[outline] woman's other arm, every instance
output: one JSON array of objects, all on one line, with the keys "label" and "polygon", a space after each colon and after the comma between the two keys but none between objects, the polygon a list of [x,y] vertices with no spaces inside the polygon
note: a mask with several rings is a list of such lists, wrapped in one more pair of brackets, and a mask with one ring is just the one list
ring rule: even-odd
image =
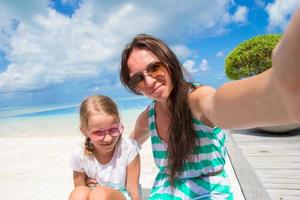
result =
[{"label": "woman's other arm", "polygon": [[148,119],[147,110],[144,110],[139,116],[136,122],[135,127],[133,131],[130,136],[133,139],[137,141],[139,145],[142,145],[149,137],[148,123]]}]

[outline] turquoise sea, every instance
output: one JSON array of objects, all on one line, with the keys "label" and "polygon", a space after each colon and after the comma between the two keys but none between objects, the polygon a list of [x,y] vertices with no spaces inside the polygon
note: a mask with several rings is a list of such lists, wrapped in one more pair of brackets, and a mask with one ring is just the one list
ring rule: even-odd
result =
[{"label": "turquoise sea", "polygon": [[[62,104],[53,104],[29,106],[5,107],[0,108],[0,137],[16,137],[23,136],[21,137],[40,136],[50,136],[73,135],[80,134],[78,127],[79,127],[79,110],[80,102],[76,103]],[[134,126],[135,121],[140,112],[150,103],[149,99],[142,97],[132,97],[130,98],[124,98],[114,99],[119,109],[122,121],[125,127],[125,132],[129,134]]]},{"label": "turquoise sea", "polygon": [[[6,107],[0,107],[0,119],[2,120],[8,118],[21,118],[50,116],[54,116],[72,114],[78,113],[80,104],[80,102],[76,103],[62,104],[52,104],[42,105],[28,106]],[[141,109],[146,107],[150,102],[150,100],[144,97],[132,97],[128,98],[124,98],[114,99],[119,109],[120,110]]]}]

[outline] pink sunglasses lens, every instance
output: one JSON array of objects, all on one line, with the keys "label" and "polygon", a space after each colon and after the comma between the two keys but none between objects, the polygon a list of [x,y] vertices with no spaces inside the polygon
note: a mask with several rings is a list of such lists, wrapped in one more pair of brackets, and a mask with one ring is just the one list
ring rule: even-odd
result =
[{"label": "pink sunglasses lens", "polygon": [[123,127],[122,124],[116,124],[111,127],[112,128],[106,129],[101,129],[90,133],[90,136],[92,140],[93,138],[97,140],[102,139],[103,139],[106,134],[108,134],[114,137],[121,135],[123,131]]},{"label": "pink sunglasses lens", "polygon": [[114,125],[111,129],[110,127],[109,133],[113,136],[118,136],[122,134],[123,130],[123,126],[120,124],[116,124],[118,125]]}]

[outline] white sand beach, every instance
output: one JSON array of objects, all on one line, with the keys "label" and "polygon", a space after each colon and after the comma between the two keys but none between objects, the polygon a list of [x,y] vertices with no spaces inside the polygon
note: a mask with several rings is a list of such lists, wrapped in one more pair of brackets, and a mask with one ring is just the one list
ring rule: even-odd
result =
[{"label": "white sand beach", "polygon": [[[0,189],[1,199],[10,200],[35,200],[39,199],[48,200],[60,200],[67,199],[69,194],[73,188],[72,175],[72,171],[69,166],[69,160],[73,149],[82,144],[84,139],[78,129],[78,120],[77,115],[59,115],[54,117],[42,117],[9,119],[1,119],[0,124]],[[142,161],[141,182],[143,189],[144,195],[148,194],[157,171],[152,156],[150,141],[149,139],[143,146],[141,153]],[[127,137],[134,126],[136,118],[142,110],[125,110],[121,111],[122,121],[125,128],[124,137]]]},{"label": "white sand beach", "polygon": [[[61,200],[67,199],[69,194],[73,187],[72,178],[72,171],[69,166],[69,161],[71,153],[76,146],[82,143],[83,139],[78,130],[77,118],[73,116],[62,116],[58,117],[33,119],[23,119],[10,121],[1,120],[0,125],[0,189],[1,199],[6,200],[54,200],[52,199]],[[145,197],[149,192],[157,172],[152,156],[150,141],[149,139],[143,146],[141,153],[141,159],[142,165],[140,181],[142,185]],[[133,127],[135,120],[139,112],[137,109],[123,120],[126,129],[125,138]],[[227,165],[228,171],[233,183],[236,182],[232,169]],[[233,189],[237,193],[239,189],[234,186]]]},{"label": "white sand beach", "polygon": [[[40,137],[20,138],[16,137],[0,138],[0,149],[1,153],[0,160],[1,165],[0,168],[0,187],[1,199],[14,200],[26,200],[67,199],[69,194],[73,187],[72,178],[72,171],[69,166],[68,163],[72,151],[76,145],[82,143],[82,138],[79,136],[70,136],[66,137],[57,136],[53,137]],[[147,193],[151,187],[151,186],[156,173],[156,168],[153,163],[149,142],[148,140],[141,153],[142,154],[142,169],[141,184]]]}]

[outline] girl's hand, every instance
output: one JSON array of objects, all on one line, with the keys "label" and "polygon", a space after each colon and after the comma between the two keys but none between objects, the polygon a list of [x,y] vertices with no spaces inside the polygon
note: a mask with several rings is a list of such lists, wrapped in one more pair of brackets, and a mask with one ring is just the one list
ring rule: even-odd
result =
[{"label": "girl's hand", "polygon": [[87,177],[86,180],[87,187],[88,186],[92,188],[96,187],[97,184],[96,179],[91,178]]}]

